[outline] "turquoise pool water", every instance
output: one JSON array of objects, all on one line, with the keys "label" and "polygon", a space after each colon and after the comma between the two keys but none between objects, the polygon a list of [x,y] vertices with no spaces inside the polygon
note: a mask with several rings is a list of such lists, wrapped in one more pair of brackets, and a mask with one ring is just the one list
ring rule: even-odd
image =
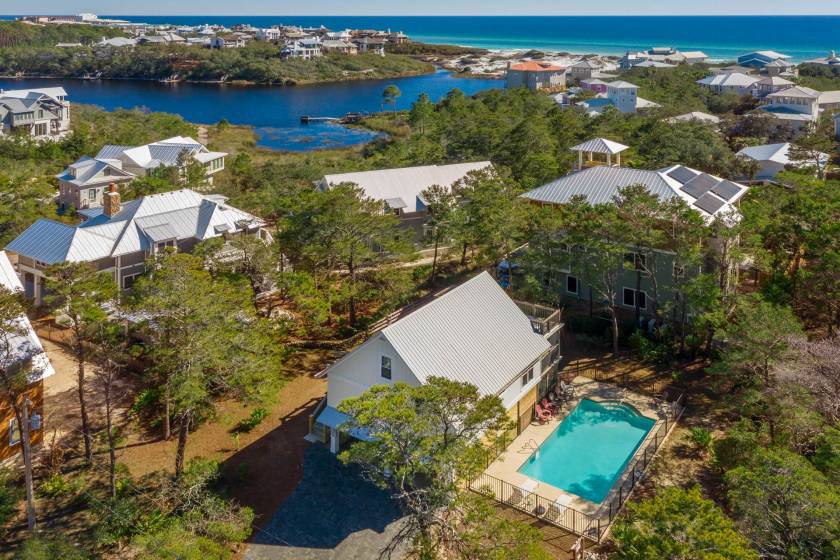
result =
[{"label": "turquoise pool water", "polygon": [[600,403],[587,399],[583,399],[531,457],[520,467],[519,472],[529,477],[579,496],[595,503],[602,502],[654,424],[655,420],[642,416],[633,407],[613,402]]}]

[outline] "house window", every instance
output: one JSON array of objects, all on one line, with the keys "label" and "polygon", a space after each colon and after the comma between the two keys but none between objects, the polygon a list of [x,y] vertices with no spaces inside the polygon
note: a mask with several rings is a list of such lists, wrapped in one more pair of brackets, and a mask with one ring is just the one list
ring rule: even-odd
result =
[{"label": "house window", "polygon": [[566,292],[574,294],[578,294],[578,279],[573,276],[566,276]]},{"label": "house window", "polygon": [[392,365],[391,358],[386,356],[381,356],[381,377],[388,379],[392,379]]},{"label": "house window", "polygon": [[534,374],[533,369],[529,369],[527,372],[522,375],[521,382],[522,387],[525,387],[529,382],[533,380]]},{"label": "house window", "polygon": [[17,419],[10,419],[8,424],[9,442],[9,446],[13,446],[21,442],[21,432],[17,423]]},{"label": "house window", "polygon": [[96,199],[97,193],[97,189],[89,189],[88,194],[88,200],[91,201],[95,201]]},{"label": "house window", "polygon": [[676,278],[682,278],[684,277],[685,271],[684,266],[680,266],[675,263],[673,265],[673,277]]},{"label": "house window", "polygon": [[131,288],[135,282],[137,277],[141,275],[138,273],[124,276],[122,280],[123,285],[123,289],[127,290]]},{"label": "house window", "polygon": [[637,301],[639,309],[646,309],[646,293],[643,291],[639,291],[629,288],[623,288],[623,302],[624,306],[635,308]]}]

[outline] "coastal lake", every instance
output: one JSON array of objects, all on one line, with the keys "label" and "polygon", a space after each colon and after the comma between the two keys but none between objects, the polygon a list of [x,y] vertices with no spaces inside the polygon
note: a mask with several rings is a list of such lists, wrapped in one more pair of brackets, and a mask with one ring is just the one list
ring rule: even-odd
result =
[{"label": "coastal lake", "polygon": [[367,142],[376,137],[375,132],[326,123],[300,124],[300,116],[341,117],[350,112],[373,112],[382,110],[382,93],[387,85],[396,84],[402,94],[397,103],[397,109],[407,109],[424,92],[435,102],[456,88],[468,95],[504,86],[499,80],[457,78],[451,72],[439,71],[432,74],[383,80],[352,81],[302,86],[249,86],[187,83],[167,84],[152,81],[52,79],[0,79],[0,89],[17,89],[60,86],[65,88],[72,103],[92,104],[110,110],[118,108],[141,108],[149,111],[175,113],[194,123],[214,124],[223,118],[234,124],[253,126],[259,136],[258,146],[287,151],[301,151],[352,146]]}]

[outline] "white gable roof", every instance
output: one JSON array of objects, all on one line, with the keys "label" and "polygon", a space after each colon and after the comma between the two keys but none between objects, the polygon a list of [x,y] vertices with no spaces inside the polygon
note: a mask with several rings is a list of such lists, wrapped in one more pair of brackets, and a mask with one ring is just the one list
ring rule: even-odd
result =
[{"label": "white gable roof", "polygon": [[[790,153],[791,143],[777,143],[775,144],[769,144],[746,147],[740,150],[736,155],[749,158],[758,161],[770,161],[784,165],[807,166],[809,162],[791,160]],[[821,159],[826,160],[831,157],[827,154],[821,154]]]},{"label": "white gable roof", "polygon": [[535,362],[550,349],[550,345],[544,337],[534,332],[530,320],[487,272],[483,272],[384,329],[382,334],[421,383],[431,377],[436,376],[475,385],[483,395],[497,395],[524,370]]},{"label": "white gable roof", "polygon": [[[55,373],[39,339],[26,315],[21,315],[18,321],[18,326],[11,332],[26,331],[26,336],[13,335],[8,341],[12,344],[11,353],[6,364],[7,357],[0,354],[0,366],[4,367],[18,362],[23,359],[31,359],[31,369],[28,381],[32,383],[50,376]],[[5,251],[0,251],[0,285],[13,292],[18,292],[23,290],[21,283]]]},{"label": "white gable roof", "polygon": [[434,185],[450,188],[470,172],[492,167],[489,161],[480,162],[445,165],[435,165],[378,170],[328,175],[324,176],[321,182],[321,188],[329,188],[344,183],[352,183],[360,187],[368,198],[385,201],[392,201],[396,204],[401,199],[403,208],[408,208],[408,212],[420,211],[417,201],[423,191]]},{"label": "white gable roof", "polygon": [[202,240],[217,236],[217,231],[237,231],[264,225],[262,220],[241,210],[228,206],[223,199],[213,195],[202,195],[187,188],[143,197],[123,204],[120,212],[111,217],[105,216],[101,207],[87,210],[88,220],[74,227],[50,220],[39,219],[7,246],[8,250],[51,264],[63,262],[87,262],[147,250],[164,231],[174,232],[177,240],[192,238]]}]

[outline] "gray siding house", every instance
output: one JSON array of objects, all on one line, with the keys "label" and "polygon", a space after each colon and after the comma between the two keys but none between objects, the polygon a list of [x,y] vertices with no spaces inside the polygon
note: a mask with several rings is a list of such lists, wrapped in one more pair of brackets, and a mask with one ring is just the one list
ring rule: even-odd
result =
[{"label": "gray siding house", "polygon": [[66,100],[67,94],[63,88],[59,87],[24,90],[0,90],[0,134],[23,134],[39,140],[59,139],[69,131],[70,123],[70,103]]},{"label": "gray siding house", "polygon": [[145,260],[164,249],[190,252],[197,243],[206,239],[237,234],[255,235],[269,242],[272,236],[262,227],[266,224],[259,218],[228,205],[225,197],[217,195],[204,195],[185,189],[147,196],[123,204],[118,193],[115,188],[104,195],[103,206],[81,212],[86,219],[80,224],[73,226],[46,219],[39,219],[9,244],[6,250],[22,282],[26,297],[39,305],[43,303],[45,271],[51,265],[66,262],[91,262],[97,270],[111,273],[121,289],[129,289],[138,275],[145,273]]},{"label": "gray siding house", "polygon": [[[737,203],[747,190],[746,186],[679,165],[655,171],[601,165],[582,169],[521,195],[537,205],[564,205],[576,196],[584,196],[590,204],[611,204],[621,188],[633,185],[643,185],[652,193],[663,199],[681,198],[709,223],[716,217],[737,214]],[[696,274],[702,271],[675,271],[673,257],[667,251],[657,251],[649,258],[629,245],[625,257],[625,265],[620,273],[616,296],[619,306],[631,312],[638,306],[642,313],[650,313],[654,284],[658,291],[660,304],[667,300],[675,275]],[[562,299],[589,302],[594,296],[584,279],[580,267],[575,264],[574,252],[559,239],[557,244],[560,250],[556,267],[543,271],[543,284]],[[653,258],[652,263],[641,259]],[[651,271],[656,279],[650,278]]]},{"label": "gray siding house", "polygon": [[113,184],[118,188],[134,179],[135,175],[121,169],[121,161],[117,160],[107,161],[99,160],[85,156],[70,165],[61,173],[56,175],[59,185],[59,194],[58,201],[60,210],[63,211],[69,208],[83,209],[95,206],[101,206],[103,202],[103,196],[108,187]]}]

